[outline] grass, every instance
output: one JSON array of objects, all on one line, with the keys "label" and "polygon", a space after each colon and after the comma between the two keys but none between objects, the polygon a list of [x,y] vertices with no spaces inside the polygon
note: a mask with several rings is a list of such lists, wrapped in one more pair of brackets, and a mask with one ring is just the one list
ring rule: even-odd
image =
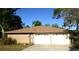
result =
[{"label": "grass", "polygon": [[30,46],[31,45],[0,45],[0,51],[19,51]]}]

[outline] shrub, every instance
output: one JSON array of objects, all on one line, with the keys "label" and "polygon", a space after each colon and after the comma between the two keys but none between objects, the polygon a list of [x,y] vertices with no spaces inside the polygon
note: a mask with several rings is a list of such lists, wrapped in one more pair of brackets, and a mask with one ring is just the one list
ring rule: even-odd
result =
[{"label": "shrub", "polygon": [[79,31],[70,31],[69,34],[70,32],[70,37],[69,38],[71,39],[71,43],[73,46],[71,47],[79,48]]},{"label": "shrub", "polygon": [[15,39],[9,38],[7,38],[3,39],[3,37],[0,41],[1,43],[0,44],[6,45],[17,44],[17,41]]},{"label": "shrub", "polygon": [[0,32],[0,39],[2,36],[2,32]]},{"label": "shrub", "polygon": [[27,43],[17,43],[17,45],[30,45]]},{"label": "shrub", "polygon": [[4,40],[0,39],[0,45],[3,45],[3,41]]}]

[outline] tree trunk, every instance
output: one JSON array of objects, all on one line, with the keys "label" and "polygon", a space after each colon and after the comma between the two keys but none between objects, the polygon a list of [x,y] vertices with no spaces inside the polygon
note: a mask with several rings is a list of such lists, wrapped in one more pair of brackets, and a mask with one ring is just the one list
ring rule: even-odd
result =
[{"label": "tree trunk", "polygon": [[78,32],[78,22],[76,25],[76,29]]},{"label": "tree trunk", "polygon": [[2,34],[3,39],[4,37],[4,30],[1,24],[0,25],[1,30]]}]

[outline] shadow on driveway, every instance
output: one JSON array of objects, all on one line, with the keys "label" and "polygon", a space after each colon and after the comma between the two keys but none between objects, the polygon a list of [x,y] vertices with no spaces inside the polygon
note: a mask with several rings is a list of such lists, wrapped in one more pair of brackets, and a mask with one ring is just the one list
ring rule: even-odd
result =
[{"label": "shadow on driveway", "polygon": [[79,51],[79,49],[77,48],[70,48],[70,51]]}]

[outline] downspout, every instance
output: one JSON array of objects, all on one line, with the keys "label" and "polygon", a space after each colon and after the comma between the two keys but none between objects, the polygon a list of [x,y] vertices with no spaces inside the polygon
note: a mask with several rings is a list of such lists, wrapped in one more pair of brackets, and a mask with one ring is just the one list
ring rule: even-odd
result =
[{"label": "downspout", "polygon": [[31,33],[29,36],[29,43],[31,46]]}]

